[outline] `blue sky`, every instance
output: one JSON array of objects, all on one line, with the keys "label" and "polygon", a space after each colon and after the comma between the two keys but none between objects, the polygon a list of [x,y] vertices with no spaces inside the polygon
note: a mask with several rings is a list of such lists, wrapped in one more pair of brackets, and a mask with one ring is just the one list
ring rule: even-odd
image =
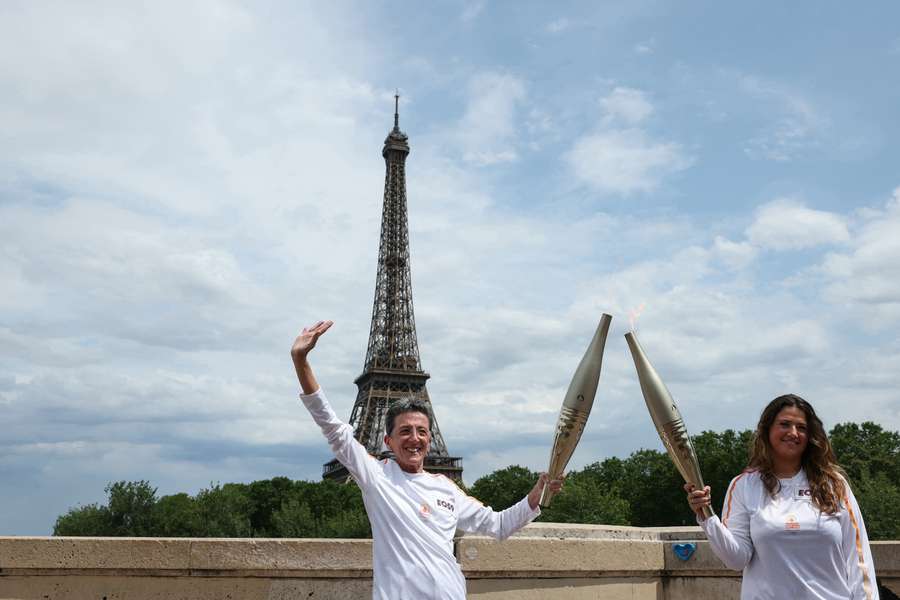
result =
[{"label": "blue sky", "polygon": [[451,452],[465,456],[465,481],[510,464],[544,468],[560,401],[601,312],[614,315],[595,409],[571,466],[660,445],[650,423],[624,342],[630,311],[643,304],[637,336],[677,399],[691,431],[751,428],[766,401],[790,390],[812,401],[827,424],[870,419],[900,430],[900,171],[897,159],[900,47],[897,5],[826,3],[731,5],[710,2],[534,3],[244,3],[212,1],[135,6],[118,3],[6,2],[0,5],[0,384],[0,534],[45,534],[68,507],[100,500],[107,481],[149,479],[162,494],[197,491],[213,482],[248,481],[280,475],[316,480],[329,452],[300,405],[287,350],[300,327],[325,317],[337,322],[315,353],[315,366],[339,414],[348,419],[366,346],[374,287],[383,180],[382,141],[391,127],[394,88],[401,92],[400,121],[413,149],[407,162],[412,270],[419,345],[440,427]]}]

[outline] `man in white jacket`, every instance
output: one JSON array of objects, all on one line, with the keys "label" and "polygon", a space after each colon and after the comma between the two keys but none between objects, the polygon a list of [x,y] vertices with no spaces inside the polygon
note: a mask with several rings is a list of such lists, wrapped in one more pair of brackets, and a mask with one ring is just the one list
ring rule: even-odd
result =
[{"label": "man in white jacket", "polygon": [[[452,481],[444,476],[427,473],[424,466],[431,438],[431,425],[426,406],[416,401],[397,402],[391,406],[387,415],[385,442],[396,458],[378,461],[354,438],[352,428],[338,419],[319,386],[307,358],[319,338],[334,323],[322,320],[312,327],[304,328],[293,344],[291,355],[302,390],[301,399],[328,441],[336,458],[344,465],[360,487],[373,532],[373,598],[377,600],[418,599],[449,600],[466,600],[465,579],[453,553],[453,537],[457,528],[505,539],[541,514],[537,501],[548,476],[543,473],[529,494],[515,505],[498,513],[466,494]],[[551,481],[551,488],[557,492],[561,487],[562,481]]]}]

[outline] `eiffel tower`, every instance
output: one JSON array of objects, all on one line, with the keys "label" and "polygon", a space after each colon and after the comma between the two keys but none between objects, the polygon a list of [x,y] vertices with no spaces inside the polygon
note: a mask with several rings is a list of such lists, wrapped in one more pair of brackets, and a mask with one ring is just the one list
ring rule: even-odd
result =
[{"label": "eiffel tower", "polygon": [[[354,428],[354,436],[372,455],[382,459],[393,454],[383,446],[386,413],[391,403],[407,398],[415,398],[425,402],[430,415],[432,439],[429,453],[426,457],[425,470],[434,473],[441,473],[461,483],[462,458],[450,456],[434,415],[425,382],[430,376],[421,366],[414,320],[408,238],[405,162],[410,150],[407,136],[399,128],[399,95],[395,95],[394,126],[385,140],[382,152],[386,166],[381,232],[374,304],[368,345],[363,372],[355,381],[358,393],[349,422]],[[336,459],[324,464],[323,478],[346,482],[348,472]]]}]

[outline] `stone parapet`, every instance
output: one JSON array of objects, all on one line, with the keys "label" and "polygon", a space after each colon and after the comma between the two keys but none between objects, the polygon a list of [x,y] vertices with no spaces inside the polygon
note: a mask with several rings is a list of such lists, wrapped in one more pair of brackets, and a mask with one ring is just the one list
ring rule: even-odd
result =
[{"label": "stone parapet", "polygon": [[[129,600],[195,599],[276,600],[292,598],[366,598],[371,594],[372,540],[299,539],[78,538],[50,537],[0,537],[0,600]],[[601,598],[643,600],[738,599],[741,575],[724,567],[715,557],[698,527],[647,528],[535,523],[503,542],[468,534],[457,539],[455,550],[468,581],[469,597],[484,600],[537,600]],[[900,591],[900,541],[873,542],[872,548],[879,578],[885,590]],[[676,556],[672,545],[690,542],[697,548],[686,561]]]}]

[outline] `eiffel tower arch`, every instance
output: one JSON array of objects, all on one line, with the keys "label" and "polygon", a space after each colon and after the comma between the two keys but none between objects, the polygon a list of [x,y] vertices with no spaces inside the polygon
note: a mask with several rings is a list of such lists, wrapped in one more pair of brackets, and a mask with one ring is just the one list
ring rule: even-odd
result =
[{"label": "eiffel tower arch", "polygon": [[[458,482],[462,481],[462,458],[450,456],[434,415],[426,384],[430,375],[423,370],[420,359],[414,318],[408,233],[405,163],[410,150],[408,136],[399,129],[398,101],[400,96],[395,96],[394,126],[385,140],[382,152],[386,167],[378,264],[371,326],[363,372],[355,381],[358,393],[349,422],[354,428],[354,436],[372,455],[381,458],[393,456],[391,452],[383,448],[386,412],[392,403],[407,398],[420,399],[428,407],[432,431],[431,447],[425,461],[425,470],[444,474]],[[331,460],[323,467],[323,478],[346,481],[348,472],[337,460]]]}]

